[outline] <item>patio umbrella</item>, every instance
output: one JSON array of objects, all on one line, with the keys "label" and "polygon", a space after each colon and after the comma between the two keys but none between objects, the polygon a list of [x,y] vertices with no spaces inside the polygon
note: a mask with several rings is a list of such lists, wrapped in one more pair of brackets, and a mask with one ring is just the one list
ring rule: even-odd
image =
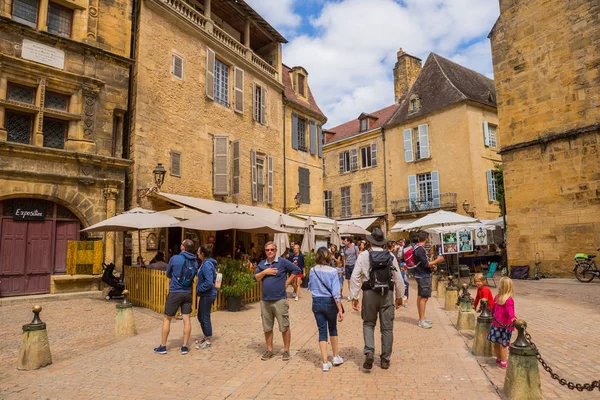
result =
[{"label": "patio umbrella", "polygon": [[351,224],[339,224],[339,230],[340,236],[365,235],[370,234],[370,232],[363,228],[353,223],[349,223]]},{"label": "patio umbrella", "polygon": [[447,225],[466,224],[478,222],[479,220],[475,218],[465,216],[452,212],[441,210],[427,215],[402,228],[403,231],[408,231],[420,229],[424,229],[439,226]]},{"label": "patio umbrella", "polygon": [[174,217],[183,220],[187,220],[205,215],[206,214],[196,210],[185,207],[179,208],[160,211],[160,213]]},{"label": "patio umbrella", "polygon": [[337,249],[341,249],[342,242],[340,233],[340,229],[339,225],[337,221],[335,221],[332,228],[330,238],[330,242],[335,245]]},{"label": "patio umbrella", "polygon": [[[288,234],[286,233],[276,233],[274,236],[274,241],[277,247],[277,252],[280,257],[286,249],[290,247],[289,238]],[[284,227],[284,219],[280,216],[276,225],[279,227]]]},{"label": "patio umbrella", "polygon": [[286,232],[286,228],[278,227],[250,213],[243,211],[218,211],[212,214],[203,216],[185,221],[178,222],[172,226],[191,229],[209,231],[217,231],[234,229],[246,232],[261,233],[271,234],[276,233]]},{"label": "patio umbrella", "polygon": [[307,253],[315,249],[315,238],[314,225],[312,220],[310,216],[306,220],[305,226],[304,235],[301,247],[301,251],[304,253]]}]

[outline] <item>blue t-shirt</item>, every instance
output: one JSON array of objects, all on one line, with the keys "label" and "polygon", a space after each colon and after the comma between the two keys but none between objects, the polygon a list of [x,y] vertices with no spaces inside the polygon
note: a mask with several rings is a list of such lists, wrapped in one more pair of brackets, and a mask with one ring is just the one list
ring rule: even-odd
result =
[{"label": "blue t-shirt", "polygon": [[297,254],[299,255],[292,254],[289,258],[289,261],[296,265],[300,268],[302,274],[305,266],[304,262],[304,258],[302,253]]},{"label": "blue t-shirt", "polygon": [[276,257],[272,264],[268,264],[268,260],[264,260],[259,263],[255,272],[254,276],[268,268],[276,267],[278,271],[276,275],[265,275],[262,280],[262,300],[271,301],[275,301],[286,298],[286,282],[288,273],[296,274],[296,275],[301,273],[300,268],[284,258],[280,257]]}]

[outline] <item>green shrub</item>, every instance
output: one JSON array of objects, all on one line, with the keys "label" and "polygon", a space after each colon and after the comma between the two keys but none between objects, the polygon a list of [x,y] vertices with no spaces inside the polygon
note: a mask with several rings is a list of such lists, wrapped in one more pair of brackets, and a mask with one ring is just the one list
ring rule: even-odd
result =
[{"label": "green shrub", "polygon": [[227,297],[236,296],[242,296],[245,292],[254,288],[256,284],[252,274],[246,269],[242,265],[241,261],[230,259],[222,259],[219,268],[219,272],[222,273],[223,277],[221,288],[219,289],[222,294]]}]

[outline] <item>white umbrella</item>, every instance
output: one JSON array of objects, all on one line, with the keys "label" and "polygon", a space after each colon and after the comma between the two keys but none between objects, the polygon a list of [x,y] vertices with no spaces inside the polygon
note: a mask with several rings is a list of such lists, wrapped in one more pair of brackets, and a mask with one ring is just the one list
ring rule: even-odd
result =
[{"label": "white umbrella", "polygon": [[335,245],[337,249],[341,249],[342,242],[340,234],[340,229],[339,225],[337,221],[335,221],[332,228],[330,238],[330,242]]},{"label": "white umbrella", "polygon": [[353,223],[347,224],[342,224],[344,223],[340,224],[339,225],[339,230],[340,236],[364,235],[370,234],[370,232],[363,228]]},{"label": "white umbrella", "polygon": [[[274,241],[277,247],[277,252],[279,256],[283,255],[286,249],[290,247],[289,238],[288,234],[286,233],[276,233],[274,236]],[[285,226],[283,218],[280,216],[276,225],[279,227],[283,227]]]},{"label": "white umbrella", "polygon": [[160,213],[174,217],[178,219],[184,220],[188,220],[193,218],[197,218],[206,214],[196,210],[185,207],[179,208],[160,211]]},{"label": "white umbrella", "polygon": [[314,226],[311,217],[309,216],[306,221],[305,226],[304,235],[302,243],[301,250],[303,253],[307,253],[315,249],[315,239]]},{"label": "white umbrella", "polygon": [[461,215],[456,213],[442,210],[427,215],[402,228],[403,231],[409,231],[419,229],[425,229],[427,228],[445,225],[466,224],[478,222],[478,219]]},{"label": "white umbrella", "polygon": [[217,231],[234,229],[246,232],[261,233],[265,233],[270,234],[275,233],[286,232],[285,228],[278,227],[250,213],[242,211],[218,211],[212,214],[176,223],[172,226],[191,229],[209,231]]}]

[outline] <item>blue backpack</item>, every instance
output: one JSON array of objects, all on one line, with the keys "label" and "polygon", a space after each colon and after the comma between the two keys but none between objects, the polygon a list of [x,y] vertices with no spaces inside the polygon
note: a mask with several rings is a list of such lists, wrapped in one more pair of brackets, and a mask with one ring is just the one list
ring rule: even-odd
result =
[{"label": "blue backpack", "polygon": [[180,275],[177,278],[180,284],[185,287],[189,287],[192,286],[194,278],[197,272],[197,262],[193,260],[186,259],[182,267]]}]

